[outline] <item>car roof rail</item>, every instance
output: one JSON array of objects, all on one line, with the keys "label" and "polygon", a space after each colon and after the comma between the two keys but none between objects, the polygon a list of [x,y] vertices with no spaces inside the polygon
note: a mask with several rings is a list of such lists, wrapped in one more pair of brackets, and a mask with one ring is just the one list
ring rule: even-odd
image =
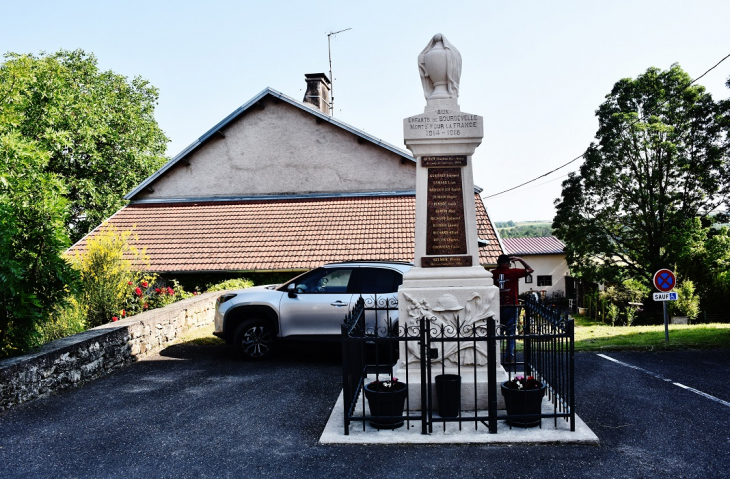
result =
[{"label": "car roof rail", "polygon": [[362,263],[383,264],[397,264],[414,266],[414,262],[400,261],[373,260],[346,260],[348,261],[330,262],[326,263],[322,266],[345,264],[352,263]]}]

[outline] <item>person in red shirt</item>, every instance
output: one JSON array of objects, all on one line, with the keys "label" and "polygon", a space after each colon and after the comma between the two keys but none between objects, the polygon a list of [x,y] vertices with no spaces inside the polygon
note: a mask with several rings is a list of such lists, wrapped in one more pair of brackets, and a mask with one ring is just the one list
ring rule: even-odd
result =
[{"label": "person in red shirt", "polygon": [[[519,279],[526,276],[534,271],[522,258],[513,256],[501,255],[497,259],[498,267],[492,270],[494,284],[500,288],[500,323],[506,327],[506,333],[509,335],[514,335],[518,311]],[[509,363],[515,363],[515,340],[510,338],[507,342],[507,347],[504,362]],[[520,262],[524,268],[510,268],[512,262]]]}]

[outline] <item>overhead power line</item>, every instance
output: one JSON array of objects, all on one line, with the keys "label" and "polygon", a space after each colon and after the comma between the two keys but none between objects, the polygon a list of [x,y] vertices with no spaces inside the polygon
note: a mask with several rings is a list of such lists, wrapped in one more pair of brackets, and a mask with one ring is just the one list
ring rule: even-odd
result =
[{"label": "overhead power line", "polygon": [[538,180],[539,179],[549,175],[558,170],[561,169],[583,157],[585,152],[566,163],[548,172],[534,178],[521,184],[494,194],[484,197],[486,199],[503,194],[521,187]]},{"label": "overhead power line", "polygon": [[[522,187],[559,170],[584,157],[585,152],[566,163],[548,172],[538,176],[523,183],[499,192],[488,196],[483,197],[483,199],[487,199],[495,197]],[[693,80],[685,87],[683,91],[702,78],[730,57],[730,53],[713,66],[707,70],[701,75]],[[638,118],[624,128],[629,128],[641,120]],[[668,99],[657,106],[662,106],[670,100]]]}]

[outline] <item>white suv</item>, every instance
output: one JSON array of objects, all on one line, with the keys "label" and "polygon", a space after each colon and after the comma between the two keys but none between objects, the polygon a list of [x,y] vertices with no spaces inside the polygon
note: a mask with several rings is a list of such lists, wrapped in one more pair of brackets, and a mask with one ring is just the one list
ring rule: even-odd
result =
[{"label": "white suv", "polygon": [[[282,285],[269,285],[240,290],[221,295],[216,302],[215,323],[215,335],[224,339],[235,347],[241,355],[249,359],[262,359],[270,353],[276,338],[301,339],[335,339],[340,337],[343,320],[361,295],[367,303],[387,304],[392,310],[377,316],[375,321],[397,320],[397,293],[403,274],[412,267],[412,263],[388,262],[348,262],[328,264],[305,273]],[[383,325],[367,325],[371,328],[377,328]]]}]

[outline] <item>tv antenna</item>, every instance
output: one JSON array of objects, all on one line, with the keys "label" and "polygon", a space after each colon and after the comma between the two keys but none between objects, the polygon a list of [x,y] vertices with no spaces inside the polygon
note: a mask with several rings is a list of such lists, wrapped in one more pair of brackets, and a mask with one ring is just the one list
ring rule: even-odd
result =
[{"label": "tv antenna", "polygon": [[353,29],[352,28],[348,28],[335,32],[331,32],[327,34],[328,40],[328,45],[329,67],[329,73],[331,84],[331,91],[330,112],[331,116],[334,116],[334,79],[332,71],[331,45],[331,36]]}]

